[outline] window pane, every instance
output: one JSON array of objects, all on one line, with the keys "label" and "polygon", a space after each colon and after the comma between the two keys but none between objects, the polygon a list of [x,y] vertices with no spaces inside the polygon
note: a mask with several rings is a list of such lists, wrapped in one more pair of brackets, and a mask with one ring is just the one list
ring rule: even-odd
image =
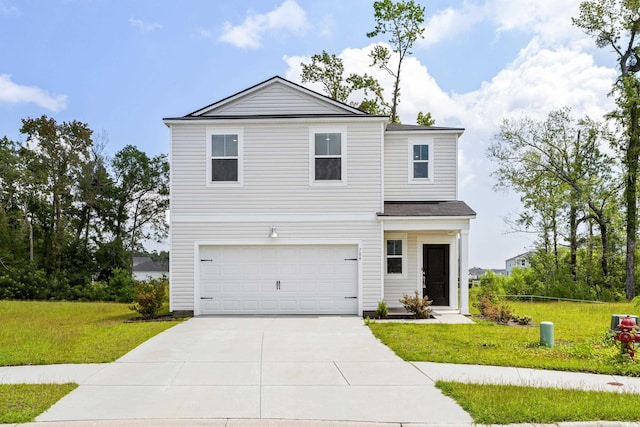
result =
[{"label": "window pane", "polygon": [[387,274],[402,274],[402,258],[387,258]]},{"label": "window pane", "polygon": [[387,240],[387,255],[402,255],[402,240]]},{"label": "window pane", "polygon": [[418,179],[423,178],[429,178],[428,173],[428,163],[425,162],[417,163],[414,162],[414,178]]},{"label": "window pane", "polygon": [[315,180],[341,180],[341,158],[315,158]]},{"label": "window pane", "polygon": [[212,181],[217,181],[238,182],[237,159],[212,159]]},{"label": "window pane", "polygon": [[238,153],[238,136],[234,134],[230,134],[228,135],[212,135],[212,157],[237,157]]},{"label": "window pane", "polygon": [[328,154],[331,155],[341,155],[341,134],[337,133],[333,133],[331,134],[327,134],[328,144]]},{"label": "window pane", "polygon": [[315,136],[315,155],[341,155],[341,133],[316,133]]},{"label": "window pane", "polygon": [[416,160],[422,160],[424,161],[429,160],[429,146],[427,145],[414,145],[413,148],[413,159]]},{"label": "window pane", "polygon": [[238,139],[237,135],[225,135],[225,156],[229,156],[236,157],[238,156]]},{"label": "window pane", "polygon": [[429,160],[429,149],[428,145],[421,145],[421,160]]},{"label": "window pane", "polygon": [[224,135],[212,135],[212,156],[215,157],[220,157],[224,156],[224,144],[225,146],[224,139],[225,141]]},{"label": "window pane", "polygon": [[323,134],[316,134],[315,137],[315,155],[327,155],[328,147],[326,141],[320,136]]}]

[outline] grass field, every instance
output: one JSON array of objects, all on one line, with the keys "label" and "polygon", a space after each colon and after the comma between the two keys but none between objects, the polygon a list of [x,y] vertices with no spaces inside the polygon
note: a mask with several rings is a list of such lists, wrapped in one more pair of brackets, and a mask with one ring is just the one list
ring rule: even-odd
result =
[{"label": "grass field", "polygon": [[553,423],[603,420],[614,421],[640,421],[640,412],[637,405],[638,395],[620,393],[553,389],[516,386],[465,384],[439,381],[435,384],[446,395],[457,401],[472,417],[475,423],[490,424],[521,424],[528,423],[549,424]]},{"label": "grass field", "polygon": [[78,386],[70,383],[68,384],[38,384],[34,385],[28,384],[8,385],[0,384],[0,424],[9,424],[30,422],[37,416],[46,410],[56,402]]},{"label": "grass field", "polygon": [[0,301],[0,366],[72,363],[96,363],[113,361],[151,337],[175,325],[177,322],[143,322],[125,323],[125,321],[139,315],[128,309],[128,304],[105,303],[53,302],[19,301]]},{"label": "grass field", "polygon": [[[522,302],[510,302],[515,314],[531,316],[535,326],[505,326],[483,321],[470,325],[408,324],[373,322],[368,325],[375,335],[405,360],[507,366],[640,376],[640,362],[620,361],[617,348],[606,339],[612,314],[637,314],[638,310],[630,303],[598,304],[559,302],[532,303]],[[555,423],[569,421],[640,421],[640,412],[637,408],[638,395],[483,384],[464,384],[453,382],[438,382],[437,386],[470,413],[476,423],[491,424],[524,423]],[[541,347],[538,323],[548,321],[554,322],[555,348]]]},{"label": "grass field", "polygon": [[[533,303],[523,302],[510,302],[515,314],[531,316],[536,326],[519,327],[498,325],[490,322],[480,321],[472,325],[371,323],[370,327],[374,334],[404,360],[470,364],[495,365],[640,376],[640,363],[626,363],[618,362],[618,349],[605,339],[610,326],[611,314],[637,314],[637,310],[631,303],[597,304],[562,302]],[[542,321],[554,322],[555,346],[551,349],[539,346],[540,337],[538,324]]]}]

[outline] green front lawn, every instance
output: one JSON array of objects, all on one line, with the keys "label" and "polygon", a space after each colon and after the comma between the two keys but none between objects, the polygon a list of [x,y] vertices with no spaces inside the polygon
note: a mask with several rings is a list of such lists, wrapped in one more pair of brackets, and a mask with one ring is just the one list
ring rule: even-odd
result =
[{"label": "green front lawn", "polygon": [[[640,363],[620,363],[616,360],[618,350],[604,339],[609,328],[611,314],[638,314],[637,310],[631,303],[597,304],[554,302],[540,303],[510,302],[515,314],[532,316],[535,327],[504,326],[482,321],[471,325],[414,324],[372,322],[369,326],[374,334],[404,360],[449,363],[507,366],[640,376]],[[554,322],[555,338],[555,347],[551,349],[539,346],[540,333],[537,324],[543,321]]]},{"label": "green front lawn", "polygon": [[31,421],[37,416],[46,410],[63,397],[77,387],[77,385],[70,383],[66,384],[26,384],[8,385],[0,384],[0,424],[26,423]]},{"label": "green front lawn", "polygon": [[451,397],[471,415],[475,423],[488,424],[551,423],[603,420],[616,421],[640,421],[640,414],[637,395],[608,392],[582,391],[529,387],[479,384],[464,384],[456,382],[445,382],[439,381],[435,384],[446,395]]},{"label": "green front lawn", "polygon": [[29,301],[0,301],[0,366],[72,363],[97,363],[113,361],[155,335],[175,325],[177,322],[143,322],[125,323],[125,320],[139,316],[128,308],[128,304],[108,303],[54,302]]}]

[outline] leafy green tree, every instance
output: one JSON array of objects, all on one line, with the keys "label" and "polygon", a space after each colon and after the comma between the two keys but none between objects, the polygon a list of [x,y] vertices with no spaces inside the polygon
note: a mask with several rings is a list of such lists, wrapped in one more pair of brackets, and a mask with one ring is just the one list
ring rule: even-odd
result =
[{"label": "leafy green tree", "polygon": [[376,23],[374,30],[366,34],[368,38],[372,38],[382,34],[388,35],[392,51],[398,55],[398,61],[395,67],[390,63],[391,53],[387,47],[376,45],[370,54],[372,64],[387,72],[395,79],[391,104],[390,119],[391,123],[399,123],[397,111],[400,95],[400,80],[402,63],[406,56],[411,54],[411,48],[418,39],[424,37],[424,16],[425,8],[417,4],[413,0],[394,2],[390,0],[374,1],[374,16]]},{"label": "leafy green tree", "polygon": [[165,218],[169,205],[169,165],[165,155],[159,155],[151,158],[134,146],[128,145],[116,154],[111,165],[113,172],[113,224],[112,228],[114,240],[125,243],[130,257],[139,249],[142,240],[154,238],[159,239],[166,237],[168,230],[168,225]]},{"label": "leafy green tree", "polygon": [[20,172],[18,148],[18,144],[4,137],[0,139],[0,185],[0,274],[8,269],[24,255],[23,240],[26,221],[19,191]]},{"label": "leafy green tree", "polygon": [[[489,156],[499,164],[494,174],[502,186],[510,186],[520,193],[528,208],[555,212],[552,225],[554,232],[558,229],[556,222],[561,216],[556,215],[559,209],[564,210],[570,252],[569,263],[573,281],[577,281],[578,264],[577,255],[579,247],[578,230],[580,224],[593,219],[599,228],[602,245],[601,269],[607,286],[612,287],[609,265],[612,255],[609,232],[613,219],[611,215],[616,202],[617,189],[613,171],[613,160],[599,149],[609,135],[603,125],[586,118],[577,121],[572,118],[569,108],[551,112],[545,122],[538,122],[526,117],[519,120],[505,120],[489,151]],[[554,250],[557,267],[559,258],[557,254],[557,239],[554,233]],[[547,183],[546,188],[539,187],[542,182]]]},{"label": "leafy green tree", "polygon": [[431,113],[427,111],[426,115],[421,112],[419,112],[417,118],[417,124],[423,126],[434,126],[436,122],[432,117]]},{"label": "leafy green tree", "polygon": [[44,218],[44,227],[51,239],[47,246],[51,262],[48,268],[60,274],[63,261],[62,254],[63,245],[69,219],[67,213],[72,207],[74,186],[80,175],[83,164],[88,158],[92,132],[86,124],[77,121],[57,123],[55,119],[43,116],[37,119],[22,119],[23,125],[19,132],[27,135],[27,144],[33,145],[29,162],[28,168],[34,175],[40,190],[40,207],[44,208],[49,201],[51,207],[51,214]]},{"label": "leafy green tree", "polygon": [[343,60],[334,54],[329,54],[323,50],[321,54],[312,55],[310,64],[301,63],[302,69],[301,77],[303,83],[308,82],[321,83],[325,94],[331,98],[347,104],[350,95],[358,91],[362,91],[364,96],[360,103],[353,102],[349,104],[371,114],[387,114],[388,106],[383,99],[383,90],[377,80],[367,74],[361,75],[354,73],[345,78]]},{"label": "leafy green tree", "polygon": [[640,17],[640,0],[591,0],[581,2],[579,17],[572,19],[573,24],[595,39],[596,46],[613,50],[619,73],[613,89],[618,109],[610,115],[617,120],[625,136],[623,141],[616,146],[621,152],[624,166],[626,218],[626,264],[625,291],[628,301],[635,297],[635,257],[638,221],[637,204],[637,182],[639,169],[640,143],[640,82],[637,77],[640,66]]}]

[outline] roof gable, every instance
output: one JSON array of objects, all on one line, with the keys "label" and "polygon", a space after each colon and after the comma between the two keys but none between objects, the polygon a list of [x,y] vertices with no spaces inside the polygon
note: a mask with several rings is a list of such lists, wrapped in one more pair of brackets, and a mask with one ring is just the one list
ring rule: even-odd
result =
[{"label": "roof gable", "polygon": [[366,115],[368,114],[347,104],[339,102],[299,85],[277,76],[191,113],[184,117],[195,118],[221,117],[272,116],[328,115]]}]

